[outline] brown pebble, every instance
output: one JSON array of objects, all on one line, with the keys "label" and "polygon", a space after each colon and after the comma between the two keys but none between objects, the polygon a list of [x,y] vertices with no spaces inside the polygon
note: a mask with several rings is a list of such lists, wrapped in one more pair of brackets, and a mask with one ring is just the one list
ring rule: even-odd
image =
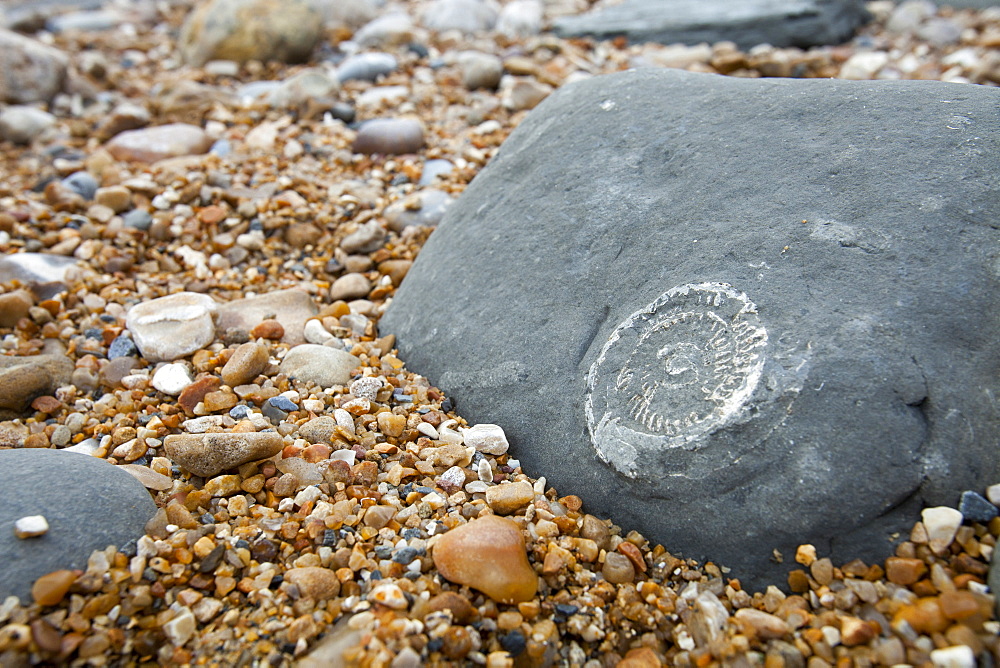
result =
[{"label": "brown pebble", "polygon": [[266,346],[255,342],[248,342],[237,347],[221,371],[222,380],[231,387],[247,384],[254,380],[268,365],[269,354]]},{"label": "brown pebble", "polygon": [[42,651],[54,654],[60,652],[62,647],[62,633],[45,619],[36,619],[30,623],[32,638],[35,643]]},{"label": "brown pebble", "polygon": [[787,581],[790,590],[795,593],[806,593],[809,589],[809,578],[805,571],[798,569],[794,569],[788,575]]},{"label": "brown pebble", "polygon": [[442,611],[446,609],[451,611],[454,620],[461,624],[466,624],[474,620],[477,616],[477,611],[466,598],[455,592],[443,592],[429,600],[427,607],[427,613]]},{"label": "brown pebble", "polygon": [[363,520],[365,525],[377,531],[385,527],[392,519],[396,512],[396,509],[390,506],[380,505],[370,507],[366,510]]},{"label": "brown pebble", "polygon": [[604,565],[602,569],[602,574],[607,581],[613,584],[623,584],[633,582],[635,577],[635,570],[630,559],[624,555],[618,552],[609,552],[606,556]]},{"label": "brown pebble", "polygon": [[272,319],[268,319],[262,321],[250,330],[250,335],[254,338],[261,338],[271,340],[280,340],[284,335],[285,331],[283,326],[279,321]]},{"label": "brown pebble", "polygon": [[925,597],[917,600],[915,604],[903,606],[896,614],[893,619],[893,625],[905,620],[917,633],[938,633],[944,631],[949,625],[948,619],[944,614],[937,598],[931,597]]},{"label": "brown pebble", "polygon": [[532,485],[525,481],[516,482],[498,485],[488,488],[486,492],[486,502],[494,512],[501,515],[507,515],[512,514],[525,507],[534,499],[534,493]]},{"label": "brown pebble", "polygon": [[955,620],[961,620],[971,616],[979,612],[979,604],[975,596],[972,592],[965,590],[943,592],[939,598],[940,607],[943,614],[950,619]]},{"label": "brown pebble", "polygon": [[222,380],[216,376],[211,375],[207,375],[199,378],[185,388],[178,397],[178,403],[185,412],[192,415],[194,410],[198,403],[202,402],[206,394],[218,390],[222,384]]},{"label": "brown pebble", "polygon": [[247,463],[271,457],[280,452],[284,445],[284,441],[280,434],[273,432],[260,432],[256,433],[232,433],[176,434],[167,436],[164,440],[164,447],[169,458],[190,472],[203,477],[213,476],[225,470]]},{"label": "brown pebble", "polygon": [[895,584],[905,586],[910,585],[916,582],[927,572],[927,568],[922,560],[913,558],[890,557],[885,560],[886,576],[889,581]]},{"label": "brown pebble", "polygon": [[80,571],[68,570],[58,570],[39,577],[33,584],[31,589],[33,600],[41,606],[54,606],[61,602],[72,585],[80,575]]},{"label": "brown pebble", "polygon": [[744,608],[734,612],[734,617],[744,628],[745,633],[764,639],[774,639],[783,637],[791,631],[789,625],[781,618],[763,611],[750,608]]},{"label": "brown pebble", "polygon": [[642,647],[629,650],[621,661],[616,663],[616,668],[660,668],[663,664],[655,651],[648,647]]},{"label": "brown pebble", "polygon": [[580,536],[586,538],[595,542],[601,550],[610,548],[610,530],[605,522],[591,515],[584,515],[583,524],[580,531]]},{"label": "brown pebble", "polygon": [[311,598],[318,601],[333,598],[340,592],[340,583],[334,571],[326,568],[318,567],[300,567],[287,570],[284,575],[284,581],[296,586],[303,597]]},{"label": "brown pebble", "polygon": [[62,407],[62,403],[53,397],[48,395],[44,395],[34,399],[31,404],[31,407],[35,410],[46,414],[54,413]]},{"label": "brown pebble", "polygon": [[476,519],[452,529],[438,540],[433,546],[433,561],[441,575],[448,580],[477,589],[496,601],[503,603],[516,603],[531,600],[537,591],[538,578],[528,562],[524,539],[518,526],[510,519],[490,515]]},{"label": "brown pebble", "polygon": [[379,263],[378,268],[379,272],[389,276],[392,281],[394,286],[398,287],[402,282],[412,265],[412,260],[387,260]]},{"label": "brown pebble", "polygon": [[866,644],[876,637],[878,633],[875,627],[869,622],[850,616],[844,616],[841,620],[841,641],[846,646],[853,646]]},{"label": "brown pebble", "polygon": [[635,545],[627,541],[624,541],[618,545],[617,550],[627,557],[631,562],[637,573],[646,573],[647,567],[641,552]]}]

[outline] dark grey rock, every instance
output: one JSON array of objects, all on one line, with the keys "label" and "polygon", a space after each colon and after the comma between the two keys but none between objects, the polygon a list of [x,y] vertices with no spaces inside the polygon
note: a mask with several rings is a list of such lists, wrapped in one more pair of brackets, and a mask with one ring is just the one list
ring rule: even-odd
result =
[{"label": "dark grey rock", "polygon": [[[5,566],[0,571],[0,599],[16,594],[25,605],[31,602],[30,587],[39,576],[59,569],[85,569],[91,551],[113,545],[120,547],[142,536],[145,524],[157,510],[148,491],[133,476],[102,460],[82,454],[43,449],[0,450],[0,559]],[[20,539],[14,536],[13,525],[17,519],[31,515],[44,515],[50,527],[48,533],[38,538]]]},{"label": "dark grey rock", "polygon": [[968,490],[962,493],[959,509],[965,521],[970,522],[977,522],[983,524],[987,523],[998,515],[998,508],[983,496],[971,490]]},{"label": "dark grey rock", "polygon": [[407,365],[453,395],[469,421],[500,424],[528,474],[546,476],[561,494],[580,494],[588,511],[603,514],[686,556],[716,560],[751,586],[788,571],[768,561],[774,547],[790,557],[800,543],[811,542],[836,561],[890,556],[889,534],[909,529],[922,505],[949,505],[966,489],[983,489],[1000,478],[995,449],[1000,420],[986,397],[1000,394],[1000,347],[995,323],[1000,315],[1000,184],[993,147],[1000,125],[997,89],[935,82],[868,82],[737,79],[667,70],[638,70],[567,85],[529,115],[451,208],[422,251],[379,326],[382,334],[394,334]]},{"label": "dark grey rock", "polygon": [[587,36],[608,39],[623,35],[633,42],[648,42],[697,44],[703,42],[733,41],[743,50],[766,42],[776,47],[796,46],[801,48],[845,42],[869,17],[860,0],[747,0],[737,3],[721,0],[626,0],[619,4],[580,15],[564,17],[554,21],[555,32],[562,37]]}]

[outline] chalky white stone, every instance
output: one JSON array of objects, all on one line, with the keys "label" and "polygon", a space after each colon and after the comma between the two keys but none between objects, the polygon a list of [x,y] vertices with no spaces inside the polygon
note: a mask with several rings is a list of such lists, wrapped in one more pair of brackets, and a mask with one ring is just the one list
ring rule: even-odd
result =
[{"label": "chalky white stone", "polygon": [[505,433],[500,426],[492,424],[478,424],[461,432],[466,445],[474,447],[477,451],[494,455],[501,455],[507,452],[509,445]]},{"label": "chalky white stone", "polygon": [[41,515],[23,517],[15,521],[15,535],[19,538],[29,538],[41,536],[48,532],[49,526],[45,517]]},{"label": "chalky white stone", "polygon": [[214,316],[216,312],[216,304],[212,298],[206,295],[189,292],[183,292],[138,304],[129,310],[126,317],[126,328],[132,333],[133,339],[143,356],[150,361],[173,361],[197,351],[212,342],[215,337]]},{"label": "chalky white stone", "polygon": [[936,554],[942,554],[952,542],[958,529],[962,525],[963,517],[958,510],[944,506],[923,509],[921,516],[928,536],[930,549]]},{"label": "chalky white stone", "polygon": [[192,384],[193,380],[186,365],[178,363],[166,364],[154,373],[152,380],[152,384],[154,388],[166,394],[173,396],[177,396],[186,388]]},{"label": "chalky white stone", "polygon": [[740,413],[761,379],[768,336],[757,316],[756,307],[746,295],[726,283],[685,284],[669,290],[653,302],[626,318],[612,333],[589,372],[585,411],[592,443],[599,457],[625,476],[638,477],[644,456],[664,449],[691,448],[697,439],[732,422]]},{"label": "chalky white stone", "polygon": [[930,654],[931,661],[936,668],[975,668],[977,665],[976,657],[971,647],[964,645],[958,645],[934,650]]}]

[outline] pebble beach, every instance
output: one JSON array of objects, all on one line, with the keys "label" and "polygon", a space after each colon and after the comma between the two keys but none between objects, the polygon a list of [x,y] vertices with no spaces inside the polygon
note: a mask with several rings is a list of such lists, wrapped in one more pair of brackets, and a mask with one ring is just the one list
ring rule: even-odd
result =
[{"label": "pebble beach", "polygon": [[[409,365],[379,321],[437,222],[528,113],[557,88],[581,79],[638,67],[669,67],[739,77],[939,80],[980,87],[1000,84],[1000,9],[954,9],[922,2],[869,2],[870,20],[849,43],[805,49],[759,46],[743,51],[731,42],[687,46],[557,37],[549,22],[591,9],[586,0],[511,1],[493,18],[448,15],[435,2],[409,2],[390,8],[343,2],[303,64],[215,59],[191,65],[199,40],[182,29],[195,3],[173,2],[5,9],[37,49],[39,87],[66,53],[56,92],[46,104],[9,104],[0,112],[0,451],[39,448],[105,460],[142,484],[157,508],[143,536],[91,553],[85,568],[55,570],[23,585],[30,595],[0,597],[0,665],[422,666],[732,666],[803,667],[897,665],[973,668],[1000,662],[1000,623],[987,579],[1000,528],[1000,486],[968,493],[950,507],[927,508],[885,561],[834,563],[812,544],[772,558],[789,566],[788,580],[751,592],[725,564],[699,563],[589,510],[585,500],[548,486],[545,471],[523,470],[500,425],[468,423],[457,398]],[[43,518],[27,517],[10,531],[26,542],[52,532]],[[87,508],[87,492],[78,488],[66,492],[66,504]]]}]

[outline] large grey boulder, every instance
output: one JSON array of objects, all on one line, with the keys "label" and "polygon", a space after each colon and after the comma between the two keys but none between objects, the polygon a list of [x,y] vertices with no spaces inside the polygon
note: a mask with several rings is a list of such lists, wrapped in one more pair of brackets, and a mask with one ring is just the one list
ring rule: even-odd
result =
[{"label": "large grey boulder", "polygon": [[[90,552],[112,545],[120,548],[143,535],[145,523],[156,513],[156,506],[146,488],[132,475],[105,461],[82,454],[45,449],[0,449],[0,561],[5,565],[0,571],[0,599],[16,594],[24,605],[31,603],[30,587],[39,576],[61,569],[86,569]],[[18,519],[36,514],[45,517],[49,526],[49,531],[40,537],[17,538],[13,526]]]},{"label": "large grey boulder", "polygon": [[891,553],[889,536],[912,525],[921,504],[954,506],[964,489],[982,489],[1000,478],[996,449],[1000,420],[993,397],[1000,396],[1000,173],[997,160],[1000,90],[958,83],[749,80],[668,70],[641,70],[600,77],[561,88],[532,113],[452,207],[421,253],[380,325],[383,334],[394,333],[407,364],[451,394],[468,420],[500,424],[528,474],[546,476],[561,494],[580,494],[589,512],[602,513],[683,555],[719,561],[750,585],[780,575],[769,559],[775,547],[790,560],[797,544],[809,542],[836,559],[883,558]]},{"label": "large grey boulder", "polygon": [[729,0],[625,0],[618,4],[579,15],[560,18],[553,23],[556,33],[563,37],[592,36],[602,39],[608,39],[623,35],[633,42],[685,43],[690,44],[728,40],[745,49],[764,43],[779,47],[793,46],[806,47],[840,43],[850,38],[856,29],[870,18],[860,0],[742,0],[736,3]]}]

